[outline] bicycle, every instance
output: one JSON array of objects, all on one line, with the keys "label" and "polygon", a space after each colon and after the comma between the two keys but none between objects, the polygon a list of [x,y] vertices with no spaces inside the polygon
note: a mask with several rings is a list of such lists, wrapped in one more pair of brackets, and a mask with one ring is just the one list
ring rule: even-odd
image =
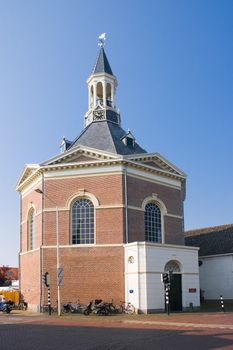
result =
[{"label": "bicycle", "polygon": [[83,311],[84,306],[80,304],[79,298],[77,302],[78,303],[75,303],[69,302],[62,305],[62,312],[65,313],[82,313]]},{"label": "bicycle", "polygon": [[27,303],[23,301],[21,301],[17,306],[18,310],[22,310],[26,311],[28,307],[28,303]]},{"label": "bicycle", "polygon": [[[46,305],[42,305],[41,312],[44,313],[49,313],[49,306],[47,303]],[[50,305],[51,313],[57,313],[57,307],[54,307]]]},{"label": "bicycle", "polygon": [[121,302],[121,306],[123,310],[124,313],[129,314],[134,314],[135,312],[135,308],[132,303],[124,301],[119,301]]},{"label": "bicycle", "polygon": [[109,312],[109,313],[114,314],[121,314],[123,313],[123,309],[122,305],[115,305],[112,299],[111,303],[106,303],[106,306]]}]

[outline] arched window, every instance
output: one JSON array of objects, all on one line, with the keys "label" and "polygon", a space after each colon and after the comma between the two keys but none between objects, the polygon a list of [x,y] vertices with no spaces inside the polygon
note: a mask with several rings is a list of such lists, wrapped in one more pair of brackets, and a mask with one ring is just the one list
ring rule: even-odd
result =
[{"label": "arched window", "polygon": [[111,84],[109,83],[107,83],[106,88],[106,92],[107,106],[112,107],[113,107],[112,104],[112,97],[111,88]]},{"label": "arched window", "polygon": [[157,243],[161,243],[162,239],[161,230],[161,212],[159,207],[154,203],[147,203],[145,207],[145,241]]},{"label": "arched window", "polygon": [[97,85],[97,106],[98,104],[102,106],[103,104],[103,87],[102,82],[98,82]]},{"label": "arched window", "polygon": [[88,199],[84,198],[81,198],[74,202],[72,208],[72,244],[89,244],[94,243],[94,206],[92,202]]},{"label": "arched window", "polygon": [[93,108],[94,100],[94,91],[93,86],[92,84],[90,91],[90,108]]},{"label": "arched window", "polygon": [[35,248],[35,212],[34,208],[31,208],[28,215],[28,250],[31,250]]},{"label": "arched window", "polygon": [[175,260],[170,260],[170,261],[166,263],[164,270],[164,271],[169,273],[170,272],[180,272],[180,267],[178,263],[179,262],[173,261]]}]

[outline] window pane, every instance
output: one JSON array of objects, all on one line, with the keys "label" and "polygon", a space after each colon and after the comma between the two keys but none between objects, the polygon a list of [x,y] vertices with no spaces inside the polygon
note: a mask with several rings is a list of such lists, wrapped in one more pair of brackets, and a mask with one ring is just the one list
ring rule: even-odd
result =
[{"label": "window pane", "polygon": [[161,213],[159,208],[156,204],[152,203],[148,203],[145,208],[145,240],[150,242],[161,243]]},{"label": "window pane", "polygon": [[28,222],[28,249],[31,250],[35,248],[35,210],[32,208],[29,213]]},{"label": "window pane", "polygon": [[85,244],[94,243],[94,208],[93,204],[90,200],[86,199],[79,199],[73,204],[72,211],[72,243],[75,244]]}]

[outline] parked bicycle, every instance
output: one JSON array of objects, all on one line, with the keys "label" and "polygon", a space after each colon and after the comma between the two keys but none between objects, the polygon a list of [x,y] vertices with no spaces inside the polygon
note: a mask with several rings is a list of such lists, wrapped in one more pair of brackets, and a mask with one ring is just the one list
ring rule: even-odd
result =
[{"label": "parked bicycle", "polygon": [[120,314],[123,312],[123,308],[122,305],[115,305],[113,301],[113,299],[111,303],[106,303],[106,306],[110,314]]},{"label": "parked bicycle", "polygon": [[92,313],[98,315],[102,315],[107,316],[109,313],[108,304],[103,302],[101,299],[95,299],[93,302],[93,300],[89,302],[86,306],[83,311],[84,315],[86,315],[86,316]]},{"label": "parked bicycle", "polygon": [[[41,311],[43,313],[49,313],[49,305],[47,304],[46,304],[42,306]],[[55,306],[50,305],[50,307],[51,313],[57,313],[57,307]]]},{"label": "parked bicycle", "polygon": [[23,301],[19,301],[21,302],[16,306],[18,309],[18,310],[22,310],[26,311],[28,307],[28,303]]},{"label": "parked bicycle", "polygon": [[84,306],[80,304],[79,299],[77,303],[68,302],[68,303],[63,304],[62,311],[65,313],[82,313],[83,311]]},{"label": "parked bicycle", "polygon": [[134,314],[135,312],[135,308],[132,303],[124,301],[121,301],[121,306],[123,310],[124,313],[129,314]]}]

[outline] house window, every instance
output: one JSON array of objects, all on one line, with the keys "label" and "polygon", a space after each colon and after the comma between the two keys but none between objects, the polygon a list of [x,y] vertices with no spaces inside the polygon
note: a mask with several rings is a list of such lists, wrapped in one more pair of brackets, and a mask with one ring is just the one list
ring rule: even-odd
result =
[{"label": "house window", "polygon": [[35,212],[34,208],[31,208],[29,212],[28,219],[28,250],[33,250],[35,247]]},{"label": "house window", "polygon": [[148,242],[161,243],[161,212],[159,207],[154,203],[148,203],[145,207],[145,240]]},{"label": "house window", "polygon": [[84,198],[76,200],[72,207],[72,244],[89,244],[94,243],[94,206],[92,202],[88,199]]}]

